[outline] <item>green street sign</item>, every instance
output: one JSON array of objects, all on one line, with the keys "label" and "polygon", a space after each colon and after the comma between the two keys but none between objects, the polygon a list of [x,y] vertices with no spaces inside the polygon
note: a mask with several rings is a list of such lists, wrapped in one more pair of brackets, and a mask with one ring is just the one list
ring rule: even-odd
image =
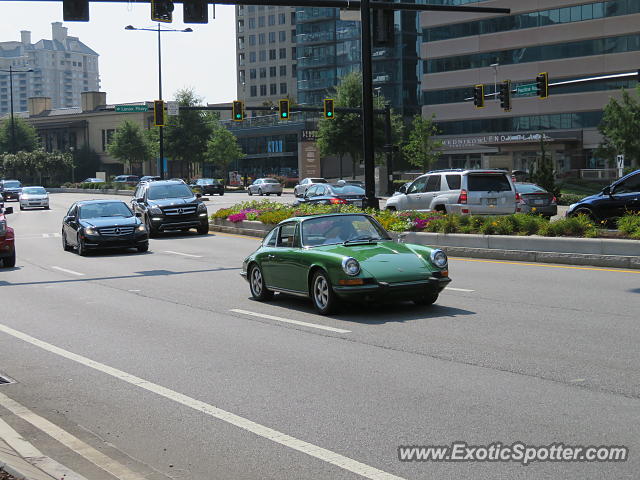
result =
[{"label": "green street sign", "polygon": [[147,105],[116,105],[115,107],[115,111],[118,112],[124,113],[137,112],[148,112],[148,108]]},{"label": "green street sign", "polygon": [[521,96],[527,96],[536,95],[537,93],[537,86],[534,82],[534,84],[528,84],[520,85],[516,86],[516,95]]}]

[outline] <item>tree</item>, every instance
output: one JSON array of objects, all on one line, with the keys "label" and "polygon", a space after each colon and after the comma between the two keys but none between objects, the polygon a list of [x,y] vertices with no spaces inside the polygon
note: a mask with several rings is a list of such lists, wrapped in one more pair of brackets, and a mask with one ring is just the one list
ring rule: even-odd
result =
[{"label": "tree", "polygon": [[212,163],[222,169],[224,173],[225,182],[228,177],[227,171],[230,164],[244,157],[244,154],[235,136],[216,119],[213,127],[213,131],[207,143],[207,149],[205,155],[205,161]]},{"label": "tree", "polygon": [[[168,125],[164,130],[165,154],[178,164],[178,168],[171,168],[172,175],[184,178],[193,176],[194,172],[193,167],[203,162],[207,148],[207,142],[212,132],[212,122],[216,117],[207,112],[195,110],[181,110],[179,115],[169,117]],[[177,92],[175,98],[181,107],[188,106],[196,106],[202,104],[202,98],[196,96],[192,89],[182,89]]]},{"label": "tree", "polygon": [[46,152],[42,149],[38,149],[30,152],[22,151],[15,154],[4,154],[0,155],[0,176],[7,177],[20,178],[26,183],[48,183],[67,175],[72,164],[72,157],[70,153],[52,152]]},{"label": "tree", "polygon": [[132,165],[137,164],[152,158],[153,152],[146,137],[141,128],[137,123],[126,120],[120,124],[107,148],[107,153],[126,165],[131,169]]},{"label": "tree", "polygon": [[40,140],[34,127],[23,119],[18,117],[14,117],[15,135],[15,145],[12,144],[14,138],[12,133],[11,118],[6,118],[0,127],[0,153],[15,153],[21,151],[32,151],[36,149],[40,146]]},{"label": "tree", "polygon": [[541,135],[540,146],[540,155],[533,165],[531,165],[529,176],[531,181],[557,196],[560,194],[560,190],[555,181],[555,174],[552,159],[547,155],[544,140],[544,135]]},{"label": "tree", "polygon": [[428,118],[424,118],[420,115],[416,115],[413,120],[412,126],[412,130],[409,135],[408,143],[403,148],[403,152],[408,162],[412,165],[422,168],[423,173],[427,171],[437,160],[441,154],[439,150],[442,146],[442,142],[432,138],[440,132],[434,121],[434,117]]},{"label": "tree", "polygon": [[[335,117],[331,119],[322,118],[319,123],[318,130],[318,146],[322,155],[336,155],[339,160],[341,173],[343,158],[348,155],[352,161],[352,174],[355,178],[356,165],[362,158],[363,143],[362,138],[362,119],[359,113],[336,113]],[[362,75],[357,72],[352,72],[343,78],[335,91],[335,107],[349,107],[356,108],[362,106]],[[382,152],[385,144],[384,123],[384,116],[375,114],[374,119],[374,147],[377,153]],[[392,133],[393,143],[399,142],[402,136],[402,122],[400,116],[392,113]],[[374,108],[379,109],[384,108],[386,101],[383,96],[374,96]]]},{"label": "tree", "polygon": [[[632,166],[640,166],[640,102],[626,90],[622,88],[622,97],[620,101],[612,97],[604,110],[602,121],[598,127],[604,138],[598,151],[612,160],[614,155],[622,154],[631,161]],[[638,85],[637,93],[640,97],[640,85]]]}]

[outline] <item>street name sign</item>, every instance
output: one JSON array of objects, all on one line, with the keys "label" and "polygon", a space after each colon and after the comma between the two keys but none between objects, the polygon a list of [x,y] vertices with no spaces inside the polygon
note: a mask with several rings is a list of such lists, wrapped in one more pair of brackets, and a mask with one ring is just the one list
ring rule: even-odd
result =
[{"label": "street name sign", "polygon": [[145,112],[149,111],[147,105],[116,105],[115,107],[115,111],[118,112],[124,113],[139,112]]},{"label": "street name sign", "polygon": [[516,95],[521,96],[537,95],[537,85],[535,84],[526,84],[522,85],[517,85],[516,88]]}]

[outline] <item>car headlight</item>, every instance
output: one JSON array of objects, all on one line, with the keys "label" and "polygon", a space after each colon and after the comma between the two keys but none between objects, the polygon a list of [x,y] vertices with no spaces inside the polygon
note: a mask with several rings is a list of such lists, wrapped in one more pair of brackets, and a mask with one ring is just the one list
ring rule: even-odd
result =
[{"label": "car headlight", "polygon": [[162,215],[162,211],[159,207],[155,206],[149,209],[149,212],[153,215]]},{"label": "car headlight", "polygon": [[430,255],[431,262],[438,268],[443,268],[447,266],[448,260],[446,253],[442,250],[438,249],[433,249]]},{"label": "car headlight", "polygon": [[88,227],[84,229],[84,233],[87,235],[94,235],[98,234],[97,230],[93,229],[95,228]]},{"label": "car headlight", "polygon": [[198,212],[207,212],[207,208],[205,204],[203,203],[199,203],[197,209]]},{"label": "car headlight", "polygon": [[146,230],[146,228],[144,224],[141,224],[135,229],[140,232],[145,232]]},{"label": "car headlight", "polygon": [[355,259],[351,257],[343,258],[342,265],[343,270],[346,274],[352,276],[357,275],[360,271],[360,267],[359,262]]}]

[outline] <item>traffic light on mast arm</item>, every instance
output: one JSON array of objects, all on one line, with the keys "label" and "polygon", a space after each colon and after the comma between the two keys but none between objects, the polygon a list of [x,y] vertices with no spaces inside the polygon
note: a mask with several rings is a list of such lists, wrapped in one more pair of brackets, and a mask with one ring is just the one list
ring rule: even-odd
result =
[{"label": "traffic light on mast arm", "polygon": [[506,111],[511,111],[511,84],[510,80],[506,80],[500,84],[499,96],[500,102],[500,106]]},{"label": "traffic light on mast arm", "polygon": [[484,101],[484,85],[475,85],[474,88],[474,93],[473,97],[474,101],[474,104],[476,108],[482,108],[485,106]]},{"label": "traffic light on mast arm", "polygon": [[233,101],[232,110],[232,120],[235,121],[243,121],[244,117],[244,103],[241,101],[235,100],[237,101]]},{"label": "traffic light on mast arm", "polygon": [[199,23],[204,24],[208,23],[208,5],[207,0],[183,0],[183,19],[184,23]]},{"label": "traffic light on mast arm", "polygon": [[165,126],[165,121],[164,100],[154,100],[154,126]]},{"label": "traffic light on mast arm", "polygon": [[334,111],[334,100],[332,99],[324,99],[323,104],[324,102],[324,117],[328,119],[332,119],[335,118]]},{"label": "traffic light on mast arm", "polygon": [[89,0],[63,0],[63,21],[89,21]]},{"label": "traffic light on mast arm", "polygon": [[544,99],[548,98],[549,94],[549,80],[547,71],[539,74],[536,78],[537,94],[539,98]]},{"label": "traffic light on mast arm", "polygon": [[281,120],[289,120],[290,116],[290,104],[288,99],[281,99],[283,100],[279,100],[279,116]]},{"label": "traffic light on mast arm", "polygon": [[174,9],[174,5],[172,0],[151,0],[151,20],[156,21],[170,23],[172,22],[172,13]]}]

